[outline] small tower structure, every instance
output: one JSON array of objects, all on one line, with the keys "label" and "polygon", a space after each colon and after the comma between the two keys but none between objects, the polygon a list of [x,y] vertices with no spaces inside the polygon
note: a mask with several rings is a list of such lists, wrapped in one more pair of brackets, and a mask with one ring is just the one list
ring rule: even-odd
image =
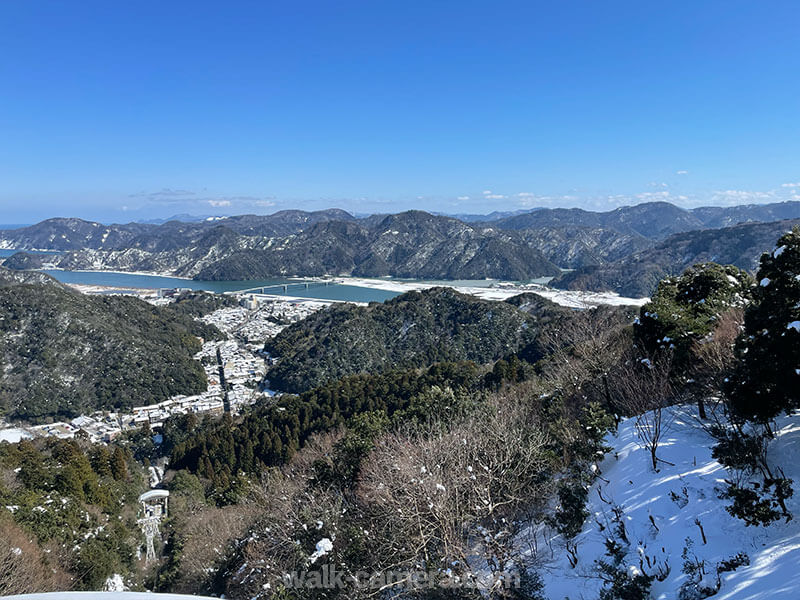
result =
[{"label": "small tower structure", "polygon": [[160,532],[159,527],[161,520],[168,516],[168,503],[169,491],[161,489],[152,489],[142,494],[138,499],[141,504],[140,515],[138,522],[146,539],[146,551],[145,564],[147,565],[156,560],[156,556],[154,546],[154,540],[156,536],[160,536]]}]

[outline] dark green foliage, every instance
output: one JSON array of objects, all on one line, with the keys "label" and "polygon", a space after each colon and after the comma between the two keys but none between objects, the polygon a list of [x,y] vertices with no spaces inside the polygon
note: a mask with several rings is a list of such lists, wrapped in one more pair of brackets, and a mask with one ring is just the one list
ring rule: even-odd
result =
[{"label": "dark green foliage", "polygon": [[389,424],[389,420],[384,411],[375,411],[357,414],[348,422],[346,433],[334,446],[330,461],[318,461],[314,464],[317,479],[324,485],[334,484],[343,487],[353,484],[364,461],[373,447],[375,439],[384,432]]},{"label": "dark green foliage", "polygon": [[183,497],[189,507],[201,505],[205,502],[205,492],[203,484],[197,476],[185,470],[179,470],[169,483],[168,488],[172,495],[171,500],[174,504],[175,497]]},{"label": "dark green foliage", "polygon": [[169,308],[161,309],[133,297],[119,296],[84,295],[58,284],[42,285],[23,284],[0,287],[0,401],[0,410],[13,417],[30,420],[41,420],[47,417],[69,417],[103,408],[123,408],[157,402],[179,393],[192,394],[206,390],[206,377],[201,365],[191,357],[201,348],[197,336],[220,336],[218,329],[198,323],[188,314]]},{"label": "dark green foliage", "polygon": [[634,328],[635,339],[650,355],[669,349],[673,356],[673,368],[686,370],[691,360],[691,349],[693,344],[711,333],[717,325],[720,315],[732,308],[744,306],[751,293],[753,278],[744,271],[732,265],[723,266],[713,263],[702,263],[689,268],[681,276],[662,279],[651,301],[641,308],[640,315]]},{"label": "dark green foliage", "polygon": [[513,354],[508,360],[502,359],[496,361],[492,370],[485,377],[485,382],[488,388],[498,389],[504,381],[512,383],[524,381],[529,377],[529,373],[532,369],[530,364],[519,359],[517,355]]},{"label": "dark green foliage", "polygon": [[[40,544],[56,543],[72,550],[65,567],[72,573],[79,589],[99,589],[111,573],[128,573],[133,567],[135,550],[139,534],[131,507],[135,507],[138,494],[144,489],[143,476],[124,449],[82,444],[75,440],[61,440],[50,438],[46,440],[26,441],[15,444],[0,444],[0,470],[10,474],[17,470],[15,484],[7,490],[0,487],[0,505],[18,507],[9,515]],[[113,471],[121,469],[124,462],[125,480],[114,478]],[[133,467],[136,477],[130,472]]]},{"label": "dark green foliage", "polygon": [[586,439],[590,447],[595,451],[601,449],[605,451],[610,449],[603,444],[604,438],[608,433],[616,428],[616,423],[614,417],[598,402],[589,402],[583,409],[582,422]]},{"label": "dark green foliage", "polygon": [[225,336],[217,327],[196,320],[203,316],[221,308],[237,306],[239,301],[233,296],[193,291],[183,291],[170,303],[161,309],[183,327],[192,331],[193,334],[206,340],[225,340]]},{"label": "dark green foliage", "polygon": [[87,590],[97,590],[102,588],[107,578],[115,573],[129,572],[133,565],[134,559],[134,550],[129,539],[130,533],[118,524],[114,524],[109,527],[109,531],[104,531],[96,537],[91,538],[81,544],[77,552],[72,569],[78,580],[78,587]]},{"label": "dark green foliage", "polygon": [[180,579],[182,562],[184,554],[184,541],[177,534],[172,533],[169,537],[165,546],[164,551],[166,559],[156,574],[156,579],[154,587],[157,592],[167,592],[171,590],[173,585]]},{"label": "dark green foliage", "polygon": [[600,600],[646,600],[650,598],[650,591],[654,577],[645,574],[640,572],[633,575],[629,574],[627,570],[623,568],[615,567],[606,563],[599,563],[603,578],[606,582],[606,586],[600,591]]},{"label": "dark green foliage", "polygon": [[[205,421],[187,437],[179,424],[182,417],[174,424],[168,421],[165,427],[164,444],[172,448],[170,466],[175,469],[187,469],[212,483],[214,489],[223,488],[238,472],[258,474],[266,467],[284,464],[315,433],[332,430],[345,424],[356,416],[368,413],[381,414],[391,417],[401,411],[408,411],[408,418],[423,419],[426,411],[438,405],[422,393],[435,386],[470,389],[480,385],[481,377],[473,363],[436,364],[423,371],[412,370],[391,372],[381,375],[356,375],[306,392],[299,396],[284,396],[276,404],[252,411],[239,422],[227,424],[223,421]],[[369,442],[366,434],[362,439],[352,438],[353,448],[348,449],[358,455],[358,445]],[[422,398],[419,407],[412,401],[418,397]]]},{"label": "dark green foliage", "polygon": [[73,570],[78,573],[83,587],[88,590],[96,590],[101,588],[107,577],[113,573],[114,565],[113,555],[109,553],[105,543],[95,539],[91,539],[84,543],[79,551]]},{"label": "dark green foliage", "polygon": [[558,531],[566,537],[571,538],[575,537],[581,530],[584,522],[589,513],[585,508],[588,497],[588,487],[575,480],[566,480],[558,485],[558,493],[559,505],[556,511],[555,516]]},{"label": "dark green foliage", "polygon": [[483,395],[479,389],[475,388],[458,387],[455,389],[438,385],[433,385],[412,398],[406,408],[398,410],[392,414],[392,424],[396,426],[403,425],[407,427],[418,427],[430,425],[434,422],[448,422],[464,416],[478,406],[484,399]]},{"label": "dark green foliage", "polygon": [[750,556],[743,552],[740,552],[727,559],[720,561],[717,566],[718,573],[732,572],[742,566],[746,566],[750,565]]},{"label": "dark green foliage", "polygon": [[765,423],[781,413],[800,407],[800,279],[800,227],[778,239],[776,251],[762,256],[757,278],[759,285],[755,288],[753,304],[745,312],[744,332],[737,343],[736,351],[739,363],[728,388],[731,405],[736,418]]},{"label": "dark green foliage", "polygon": [[712,450],[712,455],[719,463],[728,468],[742,471],[751,474],[757,472],[759,464],[765,460],[768,439],[764,436],[746,433],[732,430],[730,431],[715,431],[717,443]]},{"label": "dark green foliage", "polygon": [[204,316],[222,308],[238,306],[238,302],[236,297],[230,295],[220,294],[216,294],[194,291],[183,291],[167,307],[170,311],[196,318]]},{"label": "dark green foliage", "polygon": [[121,481],[128,478],[128,458],[122,448],[115,446],[110,459],[110,468],[112,476],[115,481]]},{"label": "dark green foliage", "polygon": [[[724,467],[745,476],[736,481],[727,481],[727,488],[723,496],[733,501],[726,509],[730,514],[743,520],[746,525],[767,525],[783,517],[788,520],[792,518],[785,501],[793,495],[792,481],[784,477],[782,470],[778,467],[778,475],[774,474],[767,458],[768,445],[771,438],[765,427],[753,427],[754,432],[749,433],[740,428],[732,427],[725,429],[720,427],[711,430],[718,442],[711,453]],[[750,481],[749,486],[742,482]]]},{"label": "dark green foliage", "polygon": [[642,572],[638,569],[630,569],[624,561],[627,543],[624,545],[614,538],[606,538],[606,555],[609,560],[598,560],[596,564],[600,577],[606,583],[600,593],[600,600],[646,600],[650,598],[650,589],[655,577]]},{"label": "dark green foliage", "polygon": [[268,377],[273,388],[293,392],[299,392],[356,373],[380,373],[388,370],[426,366],[438,362],[470,360],[479,363],[488,363],[530,345],[536,336],[536,319],[506,303],[485,301],[444,288],[437,288],[421,292],[411,292],[381,304],[372,304],[368,307],[337,304],[287,328],[267,343],[265,349],[281,359],[269,372]]},{"label": "dark green foliage", "polygon": [[744,521],[747,526],[755,525],[767,526],[783,517],[791,519],[784,509],[786,500],[793,495],[791,480],[780,478],[766,481],[762,487],[755,483],[752,487],[744,487],[734,484],[729,484],[725,496],[733,503],[725,508],[731,515]]},{"label": "dark green foliage", "polygon": [[555,443],[551,451],[561,454],[564,477],[558,481],[556,492],[558,503],[552,518],[555,528],[569,541],[579,534],[589,512],[585,509],[592,480],[588,466],[607,450],[602,443],[606,433],[614,427],[614,419],[596,402],[591,402],[582,408],[579,418],[571,418],[566,415],[567,410],[561,398],[549,398],[543,403],[550,415],[547,419],[547,429]]}]

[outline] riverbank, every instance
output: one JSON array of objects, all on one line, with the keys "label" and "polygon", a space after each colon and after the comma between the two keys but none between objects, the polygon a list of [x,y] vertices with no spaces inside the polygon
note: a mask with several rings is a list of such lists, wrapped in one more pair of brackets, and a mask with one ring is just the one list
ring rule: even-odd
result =
[{"label": "riverbank", "polygon": [[160,288],[181,288],[218,293],[250,293],[263,289],[263,295],[294,300],[308,299],[358,303],[383,302],[395,296],[412,291],[419,291],[436,287],[445,287],[486,300],[501,301],[522,293],[534,293],[563,306],[574,308],[587,308],[603,304],[640,306],[647,302],[648,298],[627,298],[611,292],[588,292],[561,290],[538,283],[523,283],[492,280],[467,280],[445,281],[355,277],[307,278],[291,277],[246,281],[203,281],[153,272],[129,272],[123,271],[43,269],[61,282],[91,293],[118,293],[122,290],[156,290]]},{"label": "riverbank", "polygon": [[640,306],[648,302],[650,298],[627,298],[612,292],[590,292],[563,290],[536,283],[520,284],[514,282],[492,281],[485,286],[471,285],[457,285],[439,281],[433,282],[420,281],[416,282],[381,279],[338,277],[333,280],[339,284],[391,291],[399,294],[411,291],[419,291],[436,287],[449,287],[463,293],[487,300],[502,301],[525,292],[537,294],[563,306],[574,308],[586,308],[601,305],[617,305]]}]

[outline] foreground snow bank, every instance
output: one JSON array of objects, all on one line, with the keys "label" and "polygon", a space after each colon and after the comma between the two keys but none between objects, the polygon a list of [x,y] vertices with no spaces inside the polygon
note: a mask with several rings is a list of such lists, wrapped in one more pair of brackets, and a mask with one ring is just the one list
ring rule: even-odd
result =
[{"label": "foreground snow bank", "polygon": [[[770,445],[771,462],[782,467],[794,483],[795,494],[787,506],[796,518],[787,524],[782,521],[767,528],[749,527],[726,512],[725,507],[730,502],[719,497],[729,472],[710,456],[714,440],[700,427],[693,409],[674,409],[674,419],[663,439],[657,456],[664,460],[658,473],[653,472],[648,451],[641,447],[636,435],[635,418],[621,424],[617,435],[607,440],[612,449],[600,466],[601,476],[592,487],[587,508],[590,514],[576,539],[578,563],[572,568],[562,539],[554,540],[540,571],[544,581],[546,596],[552,600],[596,599],[603,583],[598,577],[595,560],[607,560],[605,542],[615,527],[614,507],[618,507],[630,545],[627,549],[625,563],[633,570],[666,575],[662,581],[654,581],[651,591],[652,599],[679,599],[680,589],[691,583],[683,565],[687,562],[700,567],[702,584],[718,591],[709,597],[717,600],[795,600],[800,597],[800,460],[800,415],[780,418],[778,438]],[[738,556],[734,563],[749,562],[717,576],[717,565]]]}]

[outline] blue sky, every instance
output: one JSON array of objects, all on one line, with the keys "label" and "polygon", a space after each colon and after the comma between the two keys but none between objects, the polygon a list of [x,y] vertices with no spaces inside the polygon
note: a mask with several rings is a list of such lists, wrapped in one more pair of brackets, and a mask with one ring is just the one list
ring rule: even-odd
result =
[{"label": "blue sky", "polygon": [[266,213],[287,207],[313,209],[335,206],[358,212],[386,212],[412,208],[458,213],[554,206],[581,206],[599,210],[660,198],[685,206],[775,201],[800,197],[800,3],[759,1],[618,2],[614,1],[504,2],[437,1],[145,2],[3,0],[0,11],[0,222],[29,222],[55,215],[122,221],[183,213],[208,214]]}]

